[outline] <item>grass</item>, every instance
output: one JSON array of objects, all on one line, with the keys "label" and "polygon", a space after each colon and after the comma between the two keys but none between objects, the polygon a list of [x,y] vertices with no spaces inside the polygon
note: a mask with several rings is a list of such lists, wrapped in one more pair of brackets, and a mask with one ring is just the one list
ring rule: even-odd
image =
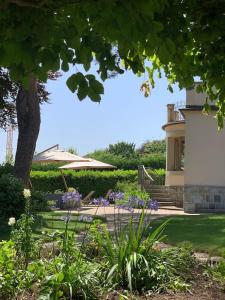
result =
[{"label": "grass", "polygon": [[[170,220],[164,232],[167,236],[164,242],[173,245],[178,245],[186,241],[191,243],[194,250],[199,251],[206,252],[211,254],[220,255],[225,255],[225,214],[212,214],[208,215],[179,216],[169,217]],[[160,224],[168,218],[168,216],[164,218],[158,219],[153,221],[153,227]]]},{"label": "grass", "polygon": [[[65,222],[60,218],[63,216],[67,216],[65,212],[55,212],[51,211],[51,212],[39,212],[35,218],[34,231],[34,236],[38,238],[41,234],[43,231],[49,233],[53,232],[57,230],[61,232],[64,231],[65,227]],[[78,216],[75,214],[73,214],[72,218],[68,225],[69,231],[73,232],[78,233],[87,229],[90,223],[82,222],[78,220]],[[10,228],[7,224],[8,220],[0,220],[0,241],[8,239],[10,234]],[[95,219],[99,219],[103,221],[104,221],[104,218],[97,216],[93,218]]]}]

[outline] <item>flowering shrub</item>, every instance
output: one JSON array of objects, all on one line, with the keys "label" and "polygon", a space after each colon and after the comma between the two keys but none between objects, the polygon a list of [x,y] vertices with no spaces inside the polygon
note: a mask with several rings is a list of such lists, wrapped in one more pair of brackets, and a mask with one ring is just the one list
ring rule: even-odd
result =
[{"label": "flowering shrub", "polygon": [[[16,227],[12,229],[11,237],[15,245],[15,249],[18,256],[20,256],[20,262],[21,266],[27,268],[32,252],[34,248],[34,240],[32,236],[32,226],[34,222],[34,219],[31,213],[31,206],[30,202],[31,194],[30,190],[24,188],[23,193],[25,200],[25,210],[24,214],[22,214],[20,218],[16,223]],[[14,225],[12,221],[14,221],[13,218],[10,218],[9,221],[11,224],[9,225]]]},{"label": "flowering shrub", "polygon": [[[7,224],[12,227],[11,240],[0,244],[0,298],[4,300],[19,298],[24,294],[28,298],[33,295],[39,299],[91,299],[105,299],[107,291],[117,290],[121,293],[129,291],[128,298],[132,294],[142,294],[165,290],[166,286],[173,289],[188,287],[182,278],[182,273],[179,269],[184,269],[184,263],[193,261],[187,251],[180,252],[171,249],[166,253],[159,250],[156,243],[162,239],[166,222],[152,230],[149,211],[158,209],[157,201],[149,199],[142,199],[139,194],[126,194],[126,192],[117,191],[110,194],[110,198],[114,203],[114,233],[107,226],[94,219],[100,206],[110,206],[110,201],[101,197],[94,199],[92,203],[96,206],[96,212],[94,216],[80,215],[80,207],[81,195],[75,190],[70,190],[62,196],[62,203],[68,206],[66,215],[61,218],[65,227],[63,232],[51,233],[51,241],[52,253],[47,257],[42,257],[42,247],[46,246],[41,238],[36,244],[32,235],[33,218],[30,208],[31,195],[29,190],[24,190],[25,212],[18,221],[11,215]],[[84,223],[86,231],[77,239],[75,235],[76,230],[68,231],[69,225],[73,218]],[[130,211],[128,224],[122,226],[121,209],[126,209]],[[142,208],[137,221],[133,212],[135,207]],[[77,207],[76,216],[73,217],[71,209]],[[35,244],[39,246],[39,252],[34,249]],[[58,251],[54,251],[56,246]]]},{"label": "flowering shrub", "polygon": [[83,195],[79,194],[76,190],[65,193],[62,197],[62,208],[69,209],[79,209],[81,206],[81,200],[82,196]]},{"label": "flowering shrub", "polygon": [[106,199],[102,198],[104,197],[100,197],[96,199],[93,199],[92,204],[97,206],[101,206],[105,207],[110,205],[110,202]]}]

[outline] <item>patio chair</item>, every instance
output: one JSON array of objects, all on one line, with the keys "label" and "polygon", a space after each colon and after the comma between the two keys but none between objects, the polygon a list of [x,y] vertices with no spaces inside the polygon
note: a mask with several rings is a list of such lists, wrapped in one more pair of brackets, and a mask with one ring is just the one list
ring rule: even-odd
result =
[{"label": "patio chair", "polygon": [[112,191],[112,189],[109,189],[106,194],[104,198],[108,200],[109,196]]},{"label": "patio chair", "polygon": [[90,204],[90,201],[92,197],[95,192],[96,191],[93,191],[89,192],[87,196],[84,197],[81,201],[83,205],[87,205]]}]

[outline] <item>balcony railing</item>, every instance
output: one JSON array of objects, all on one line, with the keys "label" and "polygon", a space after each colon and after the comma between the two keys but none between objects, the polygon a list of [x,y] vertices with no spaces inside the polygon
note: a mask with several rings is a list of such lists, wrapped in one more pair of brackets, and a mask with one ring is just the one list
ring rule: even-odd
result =
[{"label": "balcony railing", "polygon": [[184,118],[180,111],[180,109],[185,107],[186,103],[185,101],[180,101],[176,103],[175,104],[174,109],[175,115],[175,119],[176,121],[180,121],[184,120]]}]

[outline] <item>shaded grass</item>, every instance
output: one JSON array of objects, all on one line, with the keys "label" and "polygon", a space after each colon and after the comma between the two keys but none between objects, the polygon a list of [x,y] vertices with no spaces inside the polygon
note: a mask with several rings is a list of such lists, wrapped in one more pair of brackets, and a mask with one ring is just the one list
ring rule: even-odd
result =
[{"label": "shaded grass", "polygon": [[[42,233],[42,232],[51,233],[56,231],[63,232],[65,228],[65,221],[60,218],[67,215],[67,213],[65,212],[56,212],[52,211],[50,212],[43,212],[39,213],[35,216],[35,220],[33,230],[34,236],[38,238]],[[78,215],[73,213],[71,221],[69,222],[68,227],[69,232],[73,232],[78,233],[85,230],[89,227],[90,223],[84,222],[82,220],[82,222],[78,220]],[[10,233],[10,228],[7,223],[8,223],[8,220],[0,220],[0,241],[3,240],[9,239]],[[98,219],[102,221],[104,221],[104,217],[95,216],[94,219]]]},{"label": "shaded grass", "polygon": [[166,217],[154,220],[152,223],[154,227],[160,224],[167,219],[171,220],[167,225],[164,232],[167,236],[164,242],[173,245],[178,245],[184,242],[190,242],[196,251],[200,251],[207,252],[213,254],[225,255],[225,214],[204,214],[206,215],[180,216]]}]

